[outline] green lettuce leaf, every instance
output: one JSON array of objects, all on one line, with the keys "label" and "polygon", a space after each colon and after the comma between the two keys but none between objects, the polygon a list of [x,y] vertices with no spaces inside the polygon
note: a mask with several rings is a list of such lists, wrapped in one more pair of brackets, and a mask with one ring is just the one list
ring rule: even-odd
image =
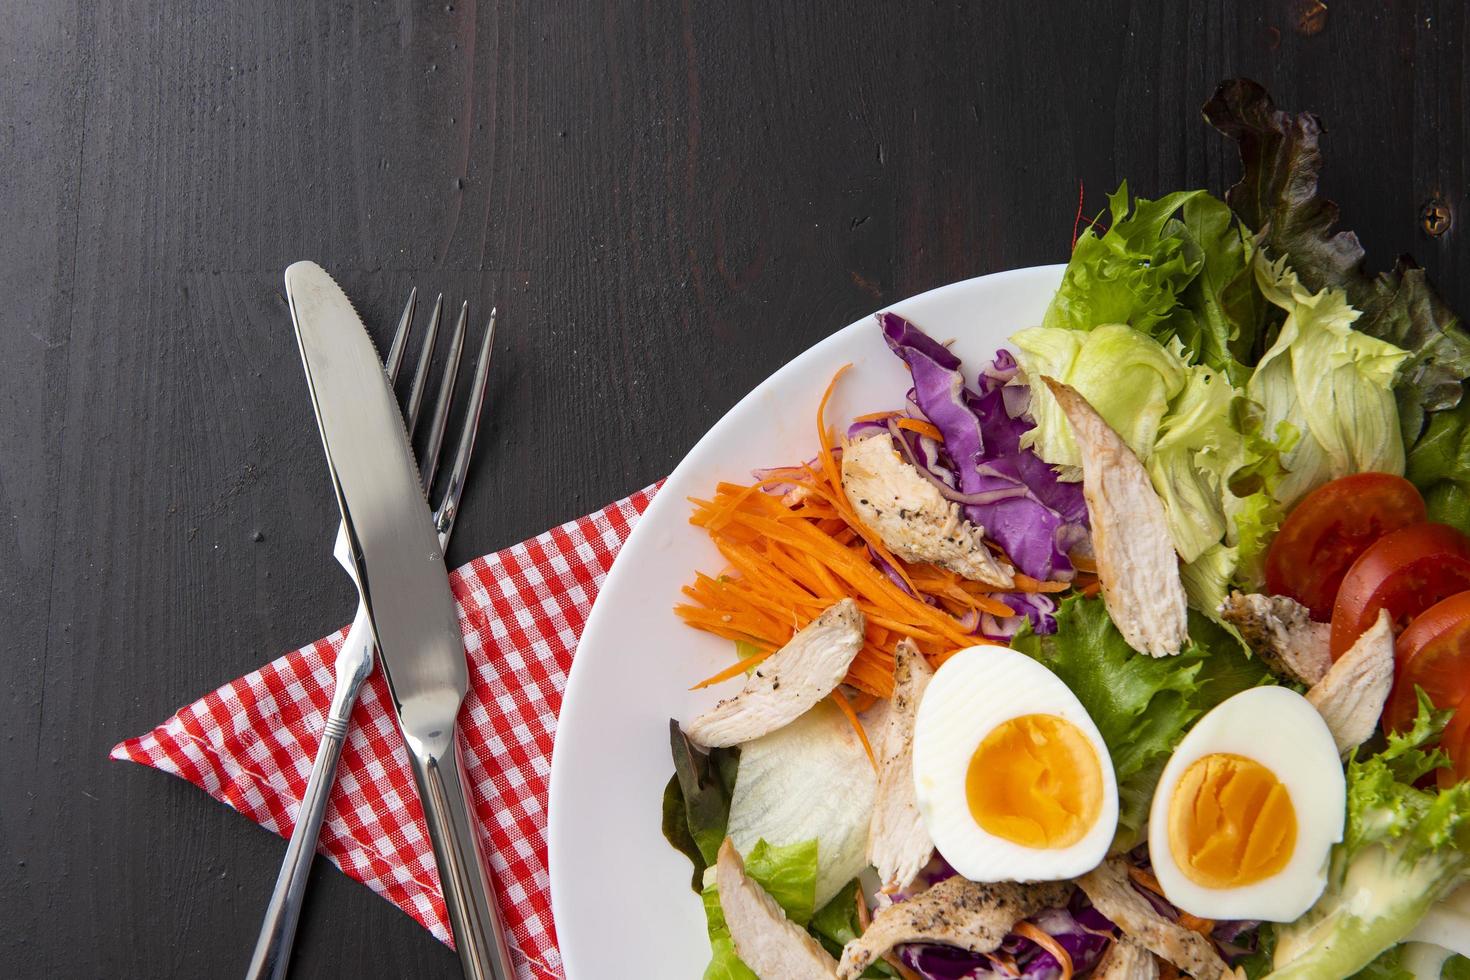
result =
[{"label": "green lettuce leaf", "polygon": [[1223,502],[1229,476],[1242,464],[1245,445],[1244,435],[1232,426],[1231,405],[1237,394],[1226,377],[1199,365],[1188,370],[1184,387],[1171,404],[1160,425],[1159,436],[1145,463],[1155,490],[1164,503],[1175,548],[1184,562],[1191,562],[1221,540],[1229,529]]},{"label": "green lettuce leaf", "polygon": [[1199,363],[1226,374],[1235,384],[1243,383],[1266,312],[1250,272],[1254,243],[1225,203],[1201,191],[1176,192],[1153,202],[1139,197],[1130,204],[1126,181],[1109,198],[1110,223],[1101,235],[1089,226],[1079,237],[1060,286],[1043,318],[1043,327],[1088,331],[1105,324],[1127,324],[1165,345],[1177,339],[1190,363]]},{"label": "green lettuce leaf", "polygon": [[1350,761],[1347,773],[1347,823],[1343,841],[1334,847],[1330,861],[1328,886],[1316,904],[1298,921],[1277,927],[1274,977],[1282,980],[1354,975],[1407,936],[1432,905],[1470,877],[1470,780],[1443,790],[1419,789],[1413,784],[1447,762],[1436,746],[1450,712],[1435,711],[1421,690],[1416,722],[1408,732],[1388,736],[1386,749],[1366,759]]},{"label": "green lettuce leaf", "polygon": [[1149,335],[1171,319],[1180,305],[1180,296],[1199,273],[1205,258],[1195,241],[1172,232],[1173,216],[1188,200],[1204,195],[1203,191],[1179,191],[1152,202],[1140,198],[1133,202],[1131,213],[1126,181],[1109,198],[1110,224],[1101,236],[1090,226],[1079,236],[1061,284],[1044,317],[1043,327],[1089,330],[1103,324],[1127,324]]},{"label": "green lettuce leaf", "polygon": [[1259,353],[1254,348],[1270,313],[1253,279],[1254,242],[1225,203],[1207,194],[1188,198],[1181,211],[1182,234],[1196,244],[1204,258],[1199,273],[1181,295],[1181,306],[1193,314],[1181,323],[1177,335],[1195,362],[1222,372],[1237,386],[1244,384]]},{"label": "green lettuce leaf", "polygon": [[1351,980],[1416,980],[1415,976],[1405,965],[1402,960],[1402,947],[1395,946],[1385,951],[1351,977]]},{"label": "green lettuce leaf", "polygon": [[711,960],[703,975],[704,980],[760,980],[738,957],[720,903],[716,886],[712,882],[701,891],[701,897],[706,917],[711,949]]},{"label": "green lettuce leaf", "polygon": [[[808,926],[808,930],[834,958],[840,959],[843,948],[861,933],[857,912],[858,894],[861,886],[858,879],[854,879],[814,915]],[[891,966],[879,958],[861,976],[865,978],[893,977],[897,975]]]},{"label": "green lettuce leaf", "polygon": [[1195,560],[1180,566],[1181,579],[1191,608],[1212,620],[1244,647],[1244,640],[1234,626],[1224,623],[1217,612],[1227,596],[1240,568],[1240,548],[1217,543],[1198,556]]},{"label": "green lettuce leaf", "polygon": [[1443,980],[1470,980],[1470,958],[1454,954],[1441,948],[1421,943],[1406,943],[1387,950],[1366,967],[1354,974],[1352,980],[1424,980],[1437,977]]},{"label": "green lettuce leaf", "polygon": [[1470,335],[1411,259],[1402,256],[1392,271],[1373,276],[1366,268],[1364,250],[1353,232],[1337,229],[1338,206],[1320,195],[1319,182],[1322,166],[1320,121],[1310,113],[1291,114],[1277,108],[1264,88],[1247,78],[1224,82],[1204,107],[1205,119],[1238,144],[1243,167],[1240,181],[1227,193],[1227,202],[1245,224],[1261,234],[1265,246],[1277,256],[1286,256],[1309,291],[1318,292],[1329,287],[1345,290],[1347,302],[1363,313],[1355,328],[1410,353],[1395,388],[1404,441],[1412,444],[1421,432],[1426,414],[1456,407],[1462,399],[1461,380],[1470,375]]},{"label": "green lettuce leaf", "polygon": [[[746,874],[774,898],[792,921],[804,926],[813,918],[818,846],[816,840],[776,847],[762,840],[757,842],[745,860]],[[719,900],[717,887],[711,880],[701,891],[712,951],[712,959],[704,974],[704,980],[759,980],[737,956]]]},{"label": "green lettuce leaf", "polygon": [[1470,398],[1455,408],[1433,414],[1422,436],[1408,453],[1405,475],[1423,493],[1428,509],[1429,519],[1470,531]]},{"label": "green lettuce leaf", "polygon": [[693,869],[691,886],[695,892],[701,891],[705,869],[715,861],[720,844],[725,838],[738,767],[739,750],[735,748],[715,749],[707,754],[690,742],[677,722],[670,719],[670,735],[675,774],[665,788],[662,801],[663,833],[669,843],[690,859]]},{"label": "green lettuce leaf", "polygon": [[1284,258],[1268,263],[1263,257],[1257,264],[1257,280],[1267,299],[1288,313],[1276,341],[1262,357],[1246,388],[1250,396],[1263,407],[1268,427],[1285,421],[1296,428],[1301,436],[1284,460],[1287,474],[1278,487],[1278,500],[1287,507],[1311,490],[1333,478],[1364,471],[1403,473],[1404,452],[1392,386],[1397,371],[1408,355],[1393,345],[1352,329],[1358,315],[1340,290],[1330,288],[1314,293],[1305,289]]},{"label": "green lettuce leaf", "polygon": [[[1017,361],[1030,379],[1050,377],[1071,385],[1091,403],[1141,459],[1151,452],[1170,402],[1184,386],[1188,369],[1177,351],[1168,350],[1143,333],[1120,324],[1110,324],[1086,332],[1052,327],[1023,329],[1010,339],[1018,349]],[[1052,394],[1042,385],[1032,384],[1029,410],[1038,425],[1022,436],[1022,447],[1033,448],[1044,460],[1060,468],[1066,478],[1080,479],[1081,457],[1064,414]],[[1128,377],[1129,384],[1118,384],[1119,377]]]},{"label": "green lettuce leaf", "polygon": [[1258,661],[1249,659],[1230,635],[1203,616],[1190,614],[1190,642],[1178,656],[1155,659],[1140,655],[1128,646],[1106,613],[1102,600],[1072,596],[1063,601],[1057,613],[1057,632],[1041,637],[1024,628],[1011,645],[1051,669],[1076,695],[1098,727],[1111,756],[1119,786],[1120,812],[1117,847],[1125,848],[1139,841],[1154,787],[1168,757],[1188,728],[1204,713],[1235,693],[1270,681],[1270,675]]}]

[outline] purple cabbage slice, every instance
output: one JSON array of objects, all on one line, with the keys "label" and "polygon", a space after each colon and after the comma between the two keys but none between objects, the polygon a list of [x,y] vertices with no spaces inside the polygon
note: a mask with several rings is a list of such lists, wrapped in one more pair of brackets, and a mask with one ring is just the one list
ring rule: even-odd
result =
[{"label": "purple cabbage slice", "polygon": [[1060,482],[1051,467],[1020,445],[1021,436],[1034,425],[1023,415],[1025,399],[1013,383],[1018,367],[1009,352],[1002,351],[978,373],[980,392],[966,388],[957,356],[898,314],[882,313],[877,316],[886,343],[909,367],[913,382],[912,400],[924,417],[944,434],[940,463],[932,472],[944,479],[946,469],[958,481],[958,489],[965,494],[991,494],[999,490],[1024,488],[1024,494],[965,507],[966,518],[984,527],[988,536],[1002,547],[1020,571],[1037,579],[1067,579],[1075,572],[1067,554],[1087,537],[1087,515],[1080,484]]}]

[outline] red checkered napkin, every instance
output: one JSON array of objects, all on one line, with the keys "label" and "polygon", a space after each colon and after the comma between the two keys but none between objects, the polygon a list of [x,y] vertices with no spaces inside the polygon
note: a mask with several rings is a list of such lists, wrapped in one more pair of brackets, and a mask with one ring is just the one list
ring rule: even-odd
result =
[{"label": "red checkered napkin", "polygon": [[[553,737],[572,655],[594,598],[620,547],[654,495],[656,485],[515,546],[470,562],[451,575],[470,664],[471,689],[460,717],[465,758],[481,832],[522,978],[560,978],[563,973],[550,906],[545,825]],[[334,659],[346,629],[286,655],[186,706],[158,727],[111,750],[112,759],[130,760],[179,775],[282,837],[292,831],[332,694]],[[322,830],[319,849],[345,872],[403,909],[442,941],[450,942],[446,912],[419,801],[383,676],[375,674],[360,696]]]}]

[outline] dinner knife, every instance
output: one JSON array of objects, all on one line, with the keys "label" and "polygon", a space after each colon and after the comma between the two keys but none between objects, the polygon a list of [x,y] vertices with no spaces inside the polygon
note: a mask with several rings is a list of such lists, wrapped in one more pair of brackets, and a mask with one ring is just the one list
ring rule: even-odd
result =
[{"label": "dinner knife", "polygon": [[313,405],[347,537],[357,588],[370,620],[422,802],[456,947],[466,976],[478,980],[512,980],[511,959],[478,841],[457,737],[457,716],[468,689],[468,668],[445,563],[398,406],[369,335],[344,292],[318,264],[298,261],[285,271],[286,290]]}]

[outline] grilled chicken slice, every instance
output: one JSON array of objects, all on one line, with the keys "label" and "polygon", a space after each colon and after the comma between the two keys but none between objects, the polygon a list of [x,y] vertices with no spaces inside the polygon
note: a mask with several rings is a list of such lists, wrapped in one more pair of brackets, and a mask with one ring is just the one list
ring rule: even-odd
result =
[{"label": "grilled chicken slice", "polygon": [[1345,753],[1369,738],[1373,733],[1392,686],[1395,662],[1395,641],[1390,613],[1386,609],[1380,611],[1378,619],[1328,671],[1325,676],[1308,690],[1305,697],[1321,714],[1333,736],[1340,753]]},{"label": "grilled chicken slice", "polygon": [[1290,681],[1312,685],[1322,680],[1332,663],[1329,651],[1330,625],[1312,621],[1307,608],[1289,597],[1242,593],[1235,591],[1223,602],[1219,611],[1223,620],[1236,627],[1247,644],[1272,671]]},{"label": "grilled chicken slice", "polygon": [[793,636],[787,644],[759,665],[738,694],[721,702],[686,725],[686,733],[694,742],[707,747],[725,747],[749,741],[789,724],[833,691],[845,676],[850,665],[863,644],[865,618],[852,599],[842,599]]},{"label": "grilled chicken slice", "polygon": [[932,675],[932,669],[912,641],[904,638],[896,648],[894,674],[895,690],[889,704],[880,747],[881,756],[876,799],[869,831],[867,858],[877,871],[881,882],[892,888],[906,888],[932,856],[934,844],[922,821],[917,807],[912,764],[912,750],[916,710]]},{"label": "grilled chicken slice", "polygon": [[742,859],[728,837],[718,852],[715,877],[720,905],[737,955],[761,980],[832,980],[836,975],[837,963],[806,930],[788,920],[784,912],[762,887],[746,875]]},{"label": "grilled chicken slice", "polygon": [[1156,960],[1152,953],[1125,935],[1116,940],[1104,954],[1091,975],[1092,980],[1158,980],[1160,971]]},{"label": "grilled chicken slice", "polygon": [[865,933],[845,945],[837,976],[846,980],[860,976],[872,962],[900,944],[915,942],[943,943],[983,954],[997,949],[1016,922],[1047,908],[1065,905],[1071,890],[1070,882],[1019,883],[976,883],[957,875],[940,882],[914,898],[885,907],[877,913]]},{"label": "grilled chicken slice", "polygon": [[890,435],[881,433],[844,445],[841,462],[843,491],[862,521],[875,531],[890,550],[907,561],[934,563],[966,577],[1004,590],[1014,586],[1014,569],[998,560],[983,542],[984,529],[962,518],[960,503],[948,500],[899,454]]},{"label": "grilled chicken slice", "polygon": [[1198,980],[1217,980],[1228,975],[1228,967],[1211,942],[1201,935],[1161,916],[1131,885],[1126,868],[1121,859],[1113,857],[1076,881],[1100,913],[1116,924],[1124,935]]},{"label": "grilled chicken slice", "polygon": [[1074,388],[1049,378],[1043,378],[1068,418],[1082,457],[1083,483],[1103,597],[1108,613],[1131,648],[1154,657],[1177,654],[1187,639],[1186,598],[1164,508],[1143,465],[1124,441]]}]

